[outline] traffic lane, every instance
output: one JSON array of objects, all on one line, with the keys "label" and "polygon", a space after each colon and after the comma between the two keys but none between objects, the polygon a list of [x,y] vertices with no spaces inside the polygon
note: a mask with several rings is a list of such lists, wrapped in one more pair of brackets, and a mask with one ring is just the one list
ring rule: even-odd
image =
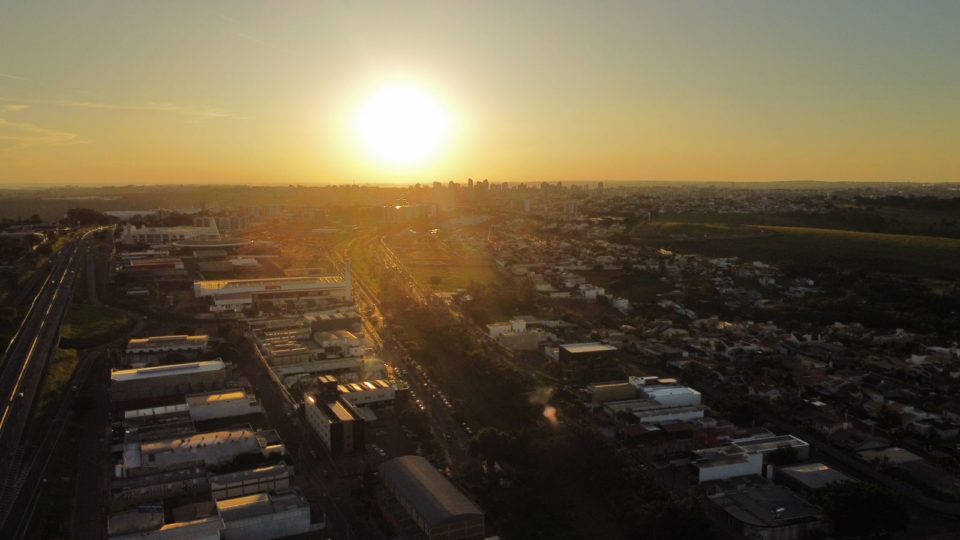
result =
[{"label": "traffic lane", "polygon": [[[27,317],[39,317],[39,325],[33,333],[30,347],[24,356],[10,388],[8,382],[12,402],[6,404],[3,415],[0,446],[3,450],[3,455],[12,457],[4,460],[3,481],[4,497],[11,502],[14,508],[23,504],[21,494],[25,476],[29,476],[34,468],[20,469],[22,457],[20,450],[46,365],[49,361],[53,346],[58,342],[60,326],[70,295],[63,293],[64,288],[73,287],[75,272],[70,272],[75,266],[75,249],[59,275],[51,274],[49,278],[54,284],[46,311],[42,305],[34,305]],[[6,507],[3,517],[5,530],[12,526],[18,526],[19,522],[11,523],[7,518],[14,514]],[[30,501],[35,491],[28,491]],[[31,489],[35,489],[35,482],[31,482]]]}]

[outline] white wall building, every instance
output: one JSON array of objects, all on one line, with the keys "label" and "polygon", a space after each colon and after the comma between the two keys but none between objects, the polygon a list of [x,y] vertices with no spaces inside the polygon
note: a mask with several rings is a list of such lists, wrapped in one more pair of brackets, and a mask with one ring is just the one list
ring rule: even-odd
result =
[{"label": "white wall building", "polygon": [[133,225],[125,225],[121,235],[120,242],[125,245],[148,244],[148,245],[167,244],[182,240],[220,240],[220,233],[215,224],[205,227],[184,226],[164,227],[137,227]]},{"label": "white wall building", "polygon": [[762,474],[763,456],[758,453],[750,453],[732,445],[724,447],[714,448],[694,451],[698,457],[692,464],[698,471],[698,479],[699,483],[736,477]]}]

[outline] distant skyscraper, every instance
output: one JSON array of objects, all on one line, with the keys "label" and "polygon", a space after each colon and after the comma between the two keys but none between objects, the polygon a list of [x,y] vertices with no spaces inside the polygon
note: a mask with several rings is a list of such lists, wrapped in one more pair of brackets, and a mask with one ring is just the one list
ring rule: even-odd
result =
[{"label": "distant skyscraper", "polygon": [[597,187],[597,191],[602,194],[604,190],[604,183],[602,182],[598,182]]}]

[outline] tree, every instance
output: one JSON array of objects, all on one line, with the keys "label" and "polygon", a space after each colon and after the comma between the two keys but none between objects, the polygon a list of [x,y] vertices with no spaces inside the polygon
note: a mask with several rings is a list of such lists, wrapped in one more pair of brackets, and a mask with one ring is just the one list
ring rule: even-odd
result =
[{"label": "tree", "polygon": [[899,495],[873,484],[856,481],[830,483],[818,492],[818,499],[826,514],[833,524],[834,535],[841,538],[866,537],[885,532],[903,531],[909,523],[910,516],[903,498]]},{"label": "tree", "polygon": [[711,538],[709,519],[702,507],[697,500],[691,498],[678,500],[668,498],[645,506],[640,509],[638,519],[638,529],[647,532],[643,537],[655,540],[698,540]]},{"label": "tree", "polygon": [[67,211],[65,217],[62,221],[68,225],[78,224],[82,226],[87,225],[106,225],[117,222],[116,218],[111,217],[96,210],[84,208],[72,208]]}]

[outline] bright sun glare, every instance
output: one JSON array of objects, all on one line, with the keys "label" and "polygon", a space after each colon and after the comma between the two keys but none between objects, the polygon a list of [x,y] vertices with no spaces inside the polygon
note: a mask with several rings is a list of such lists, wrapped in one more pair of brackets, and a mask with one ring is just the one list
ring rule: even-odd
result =
[{"label": "bright sun glare", "polygon": [[436,156],[447,139],[450,126],[448,114],[434,95],[419,87],[407,85],[395,85],[382,88],[363,102],[355,117],[355,128],[360,144],[367,155],[382,166],[407,168],[426,164],[432,158]]}]

